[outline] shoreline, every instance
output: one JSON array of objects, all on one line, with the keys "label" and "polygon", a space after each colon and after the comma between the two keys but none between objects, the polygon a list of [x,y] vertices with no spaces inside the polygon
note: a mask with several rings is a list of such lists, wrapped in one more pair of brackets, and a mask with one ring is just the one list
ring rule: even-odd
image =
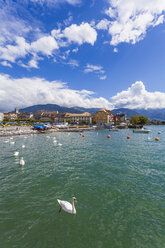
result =
[{"label": "shoreline", "polygon": [[49,134],[57,132],[78,132],[91,131],[96,129],[94,128],[76,128],[54,129],[50,129],[43,131],[39,131],[35,130],[30,126],[20,127],[16,126],[13,126],[9,127],[0,127],[0,137],[6,137],[17,136],[28,135],[45,134]]}]

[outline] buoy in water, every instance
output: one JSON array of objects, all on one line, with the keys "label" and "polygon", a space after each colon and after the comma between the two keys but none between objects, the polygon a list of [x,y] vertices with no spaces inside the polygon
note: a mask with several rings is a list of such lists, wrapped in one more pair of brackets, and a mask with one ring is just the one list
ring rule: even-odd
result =
[{"label": "buoy in water", "polygon": [[107,138],[110,138],[110,135],[107,135]]},{"label": "buoy in water", "polygon": [[155,141],[159,141],[159,137],[158,139],[156,136]]},{"label": "buoy in water", "polygon": [[130,136],[127,136],[127,139],[130,139]]},{"label": "buoy in water", "polygon": [[84,133],[83,135],[82,133],[82,137],[85,137]]}]

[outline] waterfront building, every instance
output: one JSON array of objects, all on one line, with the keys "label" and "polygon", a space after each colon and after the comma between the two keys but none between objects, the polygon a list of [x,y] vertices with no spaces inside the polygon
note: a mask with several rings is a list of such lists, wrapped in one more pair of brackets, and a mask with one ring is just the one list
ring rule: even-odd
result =
[{"label": "waterfront building", "polygon": [[112,111],[105,109],[101,109],[97,111],[94,116],[94,121],[95,121],[97,125],[106,125],[112,123],[114,121],[114,117],[112,113]]},{"label": "waterfront building", "polygon": [[17,108],[15,108],[15,113],[18,114],[19,114],[19,109]]},{"label": "waterfront building", "polygon": [[27,119],[32,119],[33,118],[33,114],[31,113],[26,112],[22,113],[18,113],[17,116],[18,119],[26,120]]},{"label": "waterfront building", "polygon": [[4,118],[4,114],[1,110],[0,112],[0,122],[2,122]]},{"label": "waterfront building", "polygon": [[36,111],[38,112],[34,114],[34,118],[37,120],[46,120],[44,121],[49,120],[53,120],[54,122],[54,119],[58,116],[59,112],[57,111],[49,111],[39,110],[41,111]]},{"label": "waterfront building", "polygon": [[14,120],[17,119],[17,114],[15,113],[4,113],[4,119]]},{"label": "waterfront building", "polygon": [[68,120],[72,123],[77,124],[91,124],[92,122],[92,114],[91,114],[87,112],[83,112],[85,113],[76,114],[72,113],[74,114],[70,113],[65,113],[64,118],[64,122],[67,122]]},{"label": "waterfront building", "polygon": [[121,123],[121,122],[125,123],[127,121],[126,114],[120,113],[118,113],[114,115],[114,122],[116,122]]}]

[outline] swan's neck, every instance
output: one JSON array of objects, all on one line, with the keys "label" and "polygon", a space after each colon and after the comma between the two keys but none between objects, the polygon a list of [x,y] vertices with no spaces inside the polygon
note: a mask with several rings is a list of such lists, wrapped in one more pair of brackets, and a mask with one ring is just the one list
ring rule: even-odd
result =
[{"label": "swan's neck", "polygon": [[74,204],[74,200],[72,198],[72,212],[73,212],[75,208]]}]

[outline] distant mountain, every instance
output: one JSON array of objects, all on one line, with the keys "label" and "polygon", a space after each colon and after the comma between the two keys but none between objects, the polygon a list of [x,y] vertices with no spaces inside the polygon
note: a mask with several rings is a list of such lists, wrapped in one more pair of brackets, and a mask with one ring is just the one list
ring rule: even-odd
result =
[{"label": "distant mountain", "polygon": [[[101,108],[89,108],[77,107],[77,106],[72,108],[64,107],[54,104],[47,104],[45,105],[35,105],[25,108],[18,110],[21,112],[28,112],[35,113],[40,110],[53,111],[59,111],[59,113],[69,112],[70,113],[78,113],[89,112],[89,113],[93,114],[99,110]],[[146,109],[148,110],[142,109],[132,109],[125,108],[121,108],[112,110],[112,111],[113,114],[122,113],[126,114],[127,118],[131,118],[132,115],[144,115],[150,120],[165,120],[165,108],[163,109]]]},{"label": "distant mountain", "polygon": [[122,113],[126,114],[127,118],[131,118],[132,115],[144,115],[150,120],[159,120],[164,121],[165,119],[165,109],[146,109],[148,110],[142,109],[133,109],[122,108],[118,109],[112,110],[112,113],[116,114],[117,113]]},{"label": "distant mountain", "polygon": [[138,110],[134,110],[125,108],[118,108],[120,109],[116,109],[112,110],[112,113],[115,114],[121,113],[126,114],[127,118],[131,118],[132,115],[142,115],[138,112],[136,111]]},{"label": "distant mountain", "polygon": [[46,104],[44,105],[35,105],[21,109],[19,109],[19,112],[26,112],[35,113],[40,110],[53,111],[59,111],[59,113],[69,112],[70,113],[81,113],[85,111],[78,110],[73,108],[64,107],[54,104]]},{"label": "distant mountain", "polygon": [[100,108],[88,108],[78,107],[74,107],[74,109],[75,109],[82,112],[88,112],[92,114],[96,113]]},{"label": "distant mountain", "polygon": [[145,109],[136,110],[134,111],[138,111],[142,114],[140,115],[146,115],[144,116],[148,117],[149,120],[163,120],[161,121],[165,120],[165,108],[161,109],[149,109],[145,110]]}]

